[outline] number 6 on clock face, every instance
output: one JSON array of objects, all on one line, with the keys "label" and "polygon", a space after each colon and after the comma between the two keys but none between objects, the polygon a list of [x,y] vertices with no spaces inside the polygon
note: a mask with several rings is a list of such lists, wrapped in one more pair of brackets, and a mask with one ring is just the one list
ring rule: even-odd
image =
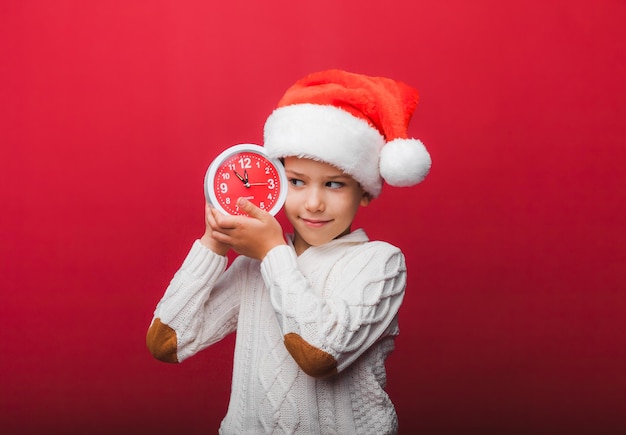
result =
[{"label": "number 6 on clock face", "polygon": [[237,206],[237,198],[244,197],[260,208],[274,215],[281,209],[286,198],[288,186],[283,166],[279,160],[271,159],[267,156],[263,147],[252,144],[238,144],[225,150],[213,160],[206,173],[204,183],[205,196],[208,202],[223,213],[233,215],[245,215]]}]

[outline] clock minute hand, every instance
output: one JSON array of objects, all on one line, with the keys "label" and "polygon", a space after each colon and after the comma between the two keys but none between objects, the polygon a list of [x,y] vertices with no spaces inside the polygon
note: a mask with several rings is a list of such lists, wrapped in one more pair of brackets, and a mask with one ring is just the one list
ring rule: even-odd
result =
[{"label": "clock minute hand", "polygon": [[247,180],[247,172],[243,173],[246,175],[246,178],[242,177],[237,171],[233,170],[234,173],[241,182],[248,188],[250,187],[250,185]]}]

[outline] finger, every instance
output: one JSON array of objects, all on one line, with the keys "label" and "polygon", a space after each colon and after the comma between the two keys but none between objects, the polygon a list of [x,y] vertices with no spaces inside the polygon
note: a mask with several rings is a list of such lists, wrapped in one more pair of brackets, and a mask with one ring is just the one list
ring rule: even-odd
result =
[{"label": "finger", "polygon": [[240,197],[237,203],[238,207],[243,211],[249,216],[260,220],[264,219],[267,213],[263,210],[258,207],[248,200],[246,198]]},{"label": "finger", "polygon": [[213,228],[217,230],[226,230],[233,229],[237,227],[237,216],[226,215],[221,213],[216,209],[212,209],[212,215],[215,225]]},{"label": "finger", "polygon": [[219,226],[218,225],[216,221],[215,213],[216,211],[214,207],[209,204],[207,204],[206,209],[206,223],[210,228],[215,229]]},{"label": "finger", "polygon": [[224,244],[229,245],[231,244],[232,240],[232,239],[229,235],[224,233],[220,231],[215,230],[211,232],[211,237],[217,241]]},{"label": "finger", "polygon": [[205,218],[208,222],[209,219],[212,219],[212,211],[213,207],[207,202],[205,202]]}]

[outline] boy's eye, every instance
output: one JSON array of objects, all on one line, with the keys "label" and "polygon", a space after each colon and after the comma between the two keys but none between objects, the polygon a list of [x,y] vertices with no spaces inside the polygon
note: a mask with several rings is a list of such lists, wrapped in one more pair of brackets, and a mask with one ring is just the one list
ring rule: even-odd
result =
[{"label": "boy's eye", "polygon": [[288,180],[291,185],[297,186],[299,187],[304,185],[304,183],[302,180],[294,178],[291,178]]},{"label": "boy's eye", "polygon": [[326,183],[326,186],[332,189],[337,189],[342,187],[346,184],[345,183],[336,181],[330,181]]}]

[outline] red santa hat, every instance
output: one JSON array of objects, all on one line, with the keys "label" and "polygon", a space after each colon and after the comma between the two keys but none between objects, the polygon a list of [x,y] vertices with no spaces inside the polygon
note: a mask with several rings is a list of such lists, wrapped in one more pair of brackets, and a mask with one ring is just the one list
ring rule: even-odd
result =
[{"label": "red santa hat", "polygon": [[328,70],[308,75],[288,89],[271,115],[266,120],[264,131],[264,145],[269,156],[276,158],[291,156],[311,158],[334,165],[352,176],[373,197],[379,196],[384,181],[393,186],[410,186],[420,183],[427,175],[431,166],[431,157],[421,141],[407,137],[407,127],[418,101],[418,92],[404,83],[383,77],[373,77],[336,70]]}]

